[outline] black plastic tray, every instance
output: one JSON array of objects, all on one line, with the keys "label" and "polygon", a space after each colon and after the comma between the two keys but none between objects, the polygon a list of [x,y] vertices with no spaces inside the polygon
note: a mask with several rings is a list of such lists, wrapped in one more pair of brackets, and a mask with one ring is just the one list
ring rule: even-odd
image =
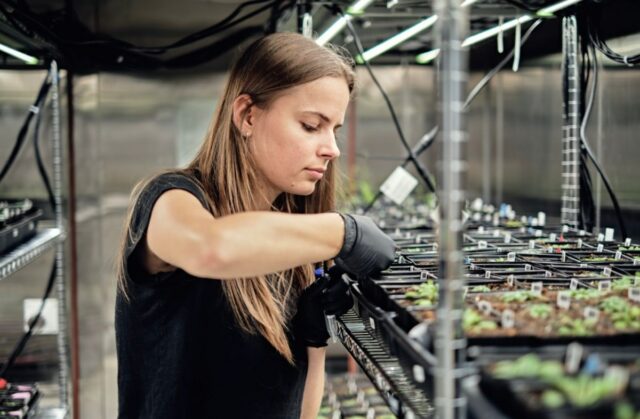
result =
[{"label": "black plastic tray", "polygon": [[7,225],[0,230],[0,255],[7,253],[20,244],[28,240],[37,233],[37,224],[42,215],[42,210],[36,210],[27,214],[18,221]]}]

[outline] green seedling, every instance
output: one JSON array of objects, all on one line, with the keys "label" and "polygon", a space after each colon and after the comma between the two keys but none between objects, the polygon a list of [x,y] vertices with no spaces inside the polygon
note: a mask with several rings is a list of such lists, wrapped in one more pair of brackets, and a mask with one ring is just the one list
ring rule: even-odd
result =
[{"label": "green seedling", "polygon": [[479,285],[481,286],[473,286],[475,287],[471,288],[471,292],[490,292],[491,290],[488,286],[484,285]]},{"label": "green seedling", "polygon": [[563,376],[563,367],[558,361],[543,361],[535,354],[527,354],[514,361],[500,361],[494,365],[493,374],[498,378],[504,379],[523,378],[539,378],[549,380]]},{"label": "green seedling", "polygon": [[541,401],[543,405],[549,409],[557,409],[565,404],[565,399],[563,395],[559,392],[555,390],[545,390],[541,396]]},{"label": "green seedling", "polygon": [[463,317],[463,327],[465,331],[478,332],[485,330],[495,330],[498,326],[496,322],[491,320],[486,320],[482,317],[480,313],[473,309],[465,309]]},{"label": "green seedling", "polygon": [[600,297],[601,293],[599,290],[595,289],[586,289],[582,288],[584,289],[580,289],[572,290],[571,289],[570,294],[573,299],[579,300],[583,300]]},{"label": "green seedling", "polygon": [[416,286],[411,287],[405,294],[405,298],[412,300],[416,300],[415,303],[421,306],[428,306],[435,305],[438,299],[438,286],[432,279],[426,282]]},{"label": "green seedling", "polygon": [[640,251],[640,246],[638,245],[633,245],[631,246],[619,246],[618,249],[620,251]]},{"label": "green seedling", "polygon": [[627,301],[621,297],[617,296],[611,296],[600,302],[599,306],[605,313],[610,314],[616,313],[623,312],[627,310],[629,305]]},{"label": "green seedling", "polygon": [[597,323],[597,320],[593,319],[571,318],[567,316],[563,316],[560,320],[560,326],[558,329],[558,334],[564,336],[585,336],[592,335],[594,327]]},{"label": "green seedling", "polygon": [[621,278],[613,281],[611,285],[612,289],[615,290],[625,290],[633,286],[634,286],[634,277],[628,276],[624,276]]},{"label": "green seedling", "polygon": [[519,302],[521,303],[526,301],[535,299],[537,297],[529,291],[517,291],[515,292],[509,292],[504,294],[500,297],[503,302],[511,303],[512,302]]},{"label": "green seedling", "polygon": [[583,261],[590,262],[615,262],[618,260],[612,257],[611,257],[591,256],[583,259]]},{"label": "green seedling", "polygon": [[546,318],[550,316],[553,310],[551,306],[547,304],[534,304],[529,307],[529,314],[534,318],[538,319],[542,319]]}]

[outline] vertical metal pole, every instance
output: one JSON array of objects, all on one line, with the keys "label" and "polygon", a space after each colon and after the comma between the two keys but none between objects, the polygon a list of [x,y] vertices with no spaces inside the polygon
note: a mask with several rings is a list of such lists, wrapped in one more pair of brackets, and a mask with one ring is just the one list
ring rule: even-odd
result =
[{"label": "vertical metal pole", "polygon": [[496,182],[496,195],[495,204],[499,205],[504,201],[503,197],[504,185],[504,87],[502,74],[497,74],[496,79],[497,88],[496,91],[496,154],[495,158]]},{"label": "vertical metal pole", "polygon": [[[59,329],[57,339],[59,362],[59,391],[60,407],[66,411],[68,410],[68,360],[67,337],[67,311],[64,269],[64,241],[60,241],[56,248],[56,284],[58,303]],[[62,157],[59,88],[59,72],[57,64],[54,60],[51,64],[52,92],[51,100],[52,108],[52,135],[53,157],[53,190],[54,194],[56,223],[57,228],[64,233],[64,225],[62,205]]]},{"label": "vertical metal pole", "polygon": [[440,260],[439,272],[441,277],[437,315],[437,333],[435,348],[438,364],[436,371],[435,402],[437,416],[442,419],[464,418],[466,411],[466,403],[460,391],[461,365],[465,358],[466,341],[463,334],[462,327],[464,278],[462,264],[463,260],[462,245],[462,212],[465,196],[463,188],[466,165],[463,154],[463,148],[466,138],[463,123],[464,94],[468,77],[467,55],[460,45],[468,30],[467,8],[460,8],[458,0],[435,0],[435,11],[439,17],[436,32],[437,40],[441,51],[439,60],[440,92],[439,108],[443,148],[439,194],[440,210],[439,252]]},{"label": "vertical metal pole", "polygon": [[580,149],[579,134],[581,118],[580,103],[580,88],[577,23],[575,16],[563,17],[563,79],[564,83],[563,108],[564,113],[563,124],[562,155],[562,201],[561,220],[563,224],[576,228],[579,226],[580,196]]},{"label": "vertical metal pole", "polygon": [[482,114],[482,194],[482,198],[485,203],[490,203],[492,198],[491,191],[491,145],[492,141],[491,124],[491,116],[492,94],[491,82],[486,87],[486,92],[484,95],[484,100]]},{"label": "vertical metal pole", "polygon": [[[596,149],[596,156],[599,161],[603,163],[603,138],[604,134],[603,127],[603,120],[604,116],[603,109],[603,96],[605,92],[604,85],[604,71],[603,60],[599,58],[598,63],[597,62],[599,74],[603,75],[599,79],[596,95],[597,99],[597,126]],[[595,212],[596,216],[595,229],[594,233],[598,235],[601,231],[602,195],[602,180],[598,175],[596,178],[595,200],[596,210]],[[595,55],[600,53],[594,49]]]}]

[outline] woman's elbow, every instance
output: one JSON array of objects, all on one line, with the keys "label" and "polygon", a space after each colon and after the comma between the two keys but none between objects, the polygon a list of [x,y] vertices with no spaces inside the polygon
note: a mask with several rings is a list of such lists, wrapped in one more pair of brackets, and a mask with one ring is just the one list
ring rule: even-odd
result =
[{"label": "woman's elbow", "polygon": [[232,263],[228,250],[224,246],[220,244],[221,240],[215,239],[210,239],[199,244],[197,251],[192,255],[189,272],[191,274],[199,277],[210,278],[223,278],[229,267]]}]

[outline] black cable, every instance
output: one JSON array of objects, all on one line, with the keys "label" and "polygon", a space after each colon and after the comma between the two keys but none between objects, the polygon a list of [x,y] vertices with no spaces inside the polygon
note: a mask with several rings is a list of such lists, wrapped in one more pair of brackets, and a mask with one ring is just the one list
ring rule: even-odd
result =
[{"label": "black cable", "polygon": [[5,377],[7,372],[14,364],[17,358],[22,352],[27,343],[33,334],[34,330],[40,319],[45,306],[45,304],[52,290],[55,283],[57,264],[55,260],[54,260],[41,304],[38,311],[35,316],[30,319],[28,326],[28,330],[23,335],[10,354],[7,360],[0,369],[0,378]]},{"label": "black cable", "polygon": [[34,116],[40,111],[40,107],[49,90],[50,84],[48,80],[49,78],[49,71],[47,74],[39,90],[36,98],[32,106],[30,107],[26,117],[21,127],[13,147],[0,172],[0,184],[14,163],[23,145],[31,122]]},{"label": "black cable", "polygon": [[[485,75],[469,94],[464,105],[464,109],[467,109],[470,104],[480,92],[488,83],[511,59],[515,54],[516,48],[519,46],[515,45],[508,55],[503,58],[497,66],[496,66]],[[521,38],[519,47],[522,48],[522,47],[536,28],[542,23],[542,19],[538,19],[531,25]]]},{"label": "black cable", "polygon": [[45,107],[43,105],[36,116],[36,118],[33,135],[33,144],[35,157],[38,170],[47,192],[49,201],[52,211],[55,211],[55,200],[53,191],[50,180],[43,162],[39,147],[39,137],[40,127],[42,116],[42,111]]},{"label": "black cable", "polygon": [[610,184],[609,180],[594,155],[588,142],[586,134],[586,127],[590,117],[598,84],[598,72],[597,57],[594,50],[592,56],[592,70],[593,76],[592,89],[590,93],[588,102],[580,129],[580,141],[589,158],[598,172],[607,190],[614,208],[620,229],[623,239],[628,237],[626,227],[618,200]]},{"label": "black cable", "polygon": [[630,55],[622,55],[613,51],[601,37],[601,23],[603,14],[602,5],[595,2],[590,2],[587,6],[586,18],[587,34],[592,45],[611,60],[631,67],[640,64],[640,54]]},{"label": "black cable", "polygon": [[[428,187],[432,192],[437,193],[431,180],[431,176],[427,168],[422,165],[417,159],[413,152],[404,135],[393,106],[388,96],[374,74],[367,60],[363,60],[368,72],[370,76],[382,95],[391,115],[394,124],[402,144],[407,152],[409,160],[412,162],[418,173]],[[362,56],[364,53],[364,49],[350,19],[345,19],[349,30],[354,39],[358,53]],[[347,17],[339,6],[335,6],[335,10],[344,18]]]}]

